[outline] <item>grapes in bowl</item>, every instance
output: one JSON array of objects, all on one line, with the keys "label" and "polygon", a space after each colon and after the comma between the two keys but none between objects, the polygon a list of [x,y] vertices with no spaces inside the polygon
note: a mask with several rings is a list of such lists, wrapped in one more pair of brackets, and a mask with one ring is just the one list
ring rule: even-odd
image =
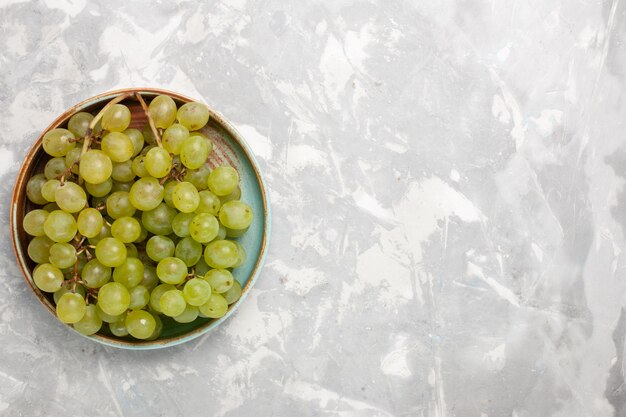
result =
[{"label": "grapes in bowl", "polygon": [[56,119],[41,135],[26,157],[16,182],[11,207],[11,227],[15,252],[26,281],[44,306],[62,322],[80,334],[107,345],[135,349],[149,349],[175,345],[195,338],[213,329],[229,316],[245,297],[261,269],[269,237],[270,215],[266,190],[257,164],[247,144],[224,118],[204,104],[172,92],[153,89],[127,89],[99,95],[75,106]]}]

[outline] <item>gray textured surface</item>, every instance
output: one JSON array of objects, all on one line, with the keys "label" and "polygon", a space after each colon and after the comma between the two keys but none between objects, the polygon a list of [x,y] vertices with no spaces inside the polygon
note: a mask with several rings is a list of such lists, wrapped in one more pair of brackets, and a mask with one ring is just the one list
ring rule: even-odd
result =
[{"label": "gray textured surface", "polygon": [[[626,3],[599,1],[358,1],[300,2],[231,0],[220,2],[110,2],[105,8],[83,1],[31,2],[0,1],[0,326],[0,414],[10,416],[142,416],[146,415],[281,416],[427,416],[436,417],[626,416],[624,373],[625,306],[626,147]],[[203,99],[234,122],[254,148],[266,175],[274,208],[273,240],[262,276],[241,310],[216,332],[184,346],[153,352],[129,352],[102,347],[70,333],[45,312],[21,280],[9,243],[8,202],[19,163],[39,131],[68,106],[103,91],[126,86],[159,86]]]}]

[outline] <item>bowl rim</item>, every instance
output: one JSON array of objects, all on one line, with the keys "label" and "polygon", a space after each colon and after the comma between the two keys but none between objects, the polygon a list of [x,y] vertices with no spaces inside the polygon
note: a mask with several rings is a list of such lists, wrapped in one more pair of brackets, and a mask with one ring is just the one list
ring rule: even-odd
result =
[{"label": "bowl rim", "polygon": [[[257,160],[249,146],[243,137],[225,117],[202,101],[208,107],[210,115],[232,138],[241,147],[253,170],[258,181],[264,210],[264,228],[259,255],[238,301],[231,306],[223,317],[208,322],[183,335],[150,341],[132,341],[119,339],[99,334],[88,336],[79,333],[70,326],[63,325],[77,334],[96,342],[113,347],[131,350],[149,350],[175,346],[195,339],[213,330],[230,317],[244,300],[257,279],[267,256],[267,248],[271,233],[271,210],[268,190]],[[25,256],[20,246],[18,228],[16,221],[19,208],[17,204],[18,196],[28,180],[26,176],[26,167],[31,164],[42,148],[42,139],[46,132],[55,128],[74,114],[89,106],[102,102],[108,101],[120,95],[128,93],[138,93],[152,96],[163,94],[184,102],[198,101],[184,95],[169,90],[158,88],[136,87],[113,90],[99,94],[82,101],[66,110],[44,129],[28,151],[21,165],[16,178],[11,200],[10,221],[11,237],[13,250],[24,279],[34,294],[49,313],[53,315],[57,323],[61,324],[52,305],[39,289],[34,286],[31,274],[24,260]]]}]

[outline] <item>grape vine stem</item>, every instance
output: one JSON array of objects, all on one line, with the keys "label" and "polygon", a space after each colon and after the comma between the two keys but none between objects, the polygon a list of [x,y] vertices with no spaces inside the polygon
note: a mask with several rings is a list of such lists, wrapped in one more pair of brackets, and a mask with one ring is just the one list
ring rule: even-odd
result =
[{"label": "grape vine stem", "polygon": [[144,100],[140,93],[135,93],[135,96],[139,102],[145,113],[148,120],[149,124],[158,146],[162,148],[162,144],[160,135],[149,112],[149,110]]}]

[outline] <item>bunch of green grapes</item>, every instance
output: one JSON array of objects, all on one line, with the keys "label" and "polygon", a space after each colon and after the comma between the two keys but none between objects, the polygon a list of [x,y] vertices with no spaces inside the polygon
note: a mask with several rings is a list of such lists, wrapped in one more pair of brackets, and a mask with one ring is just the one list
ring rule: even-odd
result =
[{"label": "bunch of green grapes", "polygon": [[214,144],[201,130],[208,122],[210,112],[204,104],[193,102],[177,107],[170,96],[160,95],[151,100],[148,109],[149,117],[162,134],[162,143],[156,142],[152,131],[130,128],[131,112],[123,103],[110,105],[94,119],[92,114],[81,112],[71,117],[66,128],[51,129],[43,138],[44,151],[51,156],[43,172],[32,177],[27,184],[27,198],[38,207],[25,214],[23,227],[32,238],[28,246],[28,256],[37,264],[33,272],[34,282],[40,290],[53,294],[58,318],[87,336],[101,331],[120,337],[131,336],[136,339],[153,340],[159,337],[164,316],[179,323],[188,323],[200,318],[218,318],[224,316],[229,308],[241,296],[241,286],[231,271],[244,263],[247,254],[236,239],[245,233],[253,219],[253,210],[241,198],[238,172],[230,166],[220,166],[212,170],[206,162]]}]

